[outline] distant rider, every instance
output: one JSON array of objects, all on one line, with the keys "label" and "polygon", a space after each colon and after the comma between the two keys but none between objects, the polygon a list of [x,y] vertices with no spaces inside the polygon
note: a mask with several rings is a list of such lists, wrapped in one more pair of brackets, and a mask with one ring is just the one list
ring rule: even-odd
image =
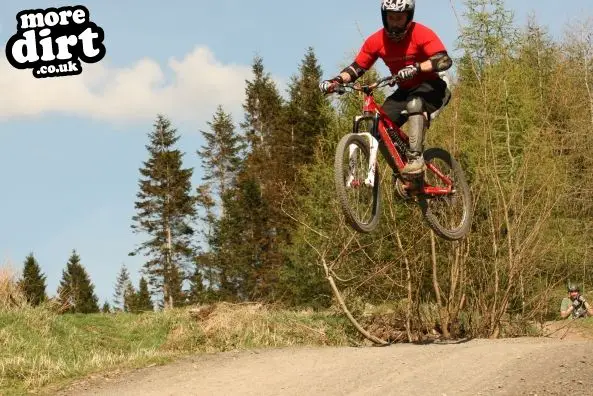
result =
[{"label": "distant rider", "polygon": [[567,318],[570,314],[572,319],[589,316],[593,316],[593,307],[585,300],[584,296],[580,294],[580,288],[575,285],[570,285],[568,288],[568,297],[562,300],[560,313],[562,318]]}]

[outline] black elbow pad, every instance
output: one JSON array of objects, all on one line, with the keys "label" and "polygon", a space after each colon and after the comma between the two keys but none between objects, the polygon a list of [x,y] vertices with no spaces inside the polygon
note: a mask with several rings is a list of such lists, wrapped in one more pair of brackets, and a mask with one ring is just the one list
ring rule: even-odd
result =
[{"label": "black elbow pad", "polygon": [[444,71],[448,69],[452,66],[452,60],[449,56],[447,52],[440,52],[430,57],[430,60],[432,65],[433,71],[440,72],[440,71]]},{"label": "black elbow pad", "polygon": [[361,67],[355,62],[354,61],[351,65],[345,68],[341,71],[341,73],[343,72],[349,74],[352,83],[354,81],[363,75],[366,71],[366,70]]}]

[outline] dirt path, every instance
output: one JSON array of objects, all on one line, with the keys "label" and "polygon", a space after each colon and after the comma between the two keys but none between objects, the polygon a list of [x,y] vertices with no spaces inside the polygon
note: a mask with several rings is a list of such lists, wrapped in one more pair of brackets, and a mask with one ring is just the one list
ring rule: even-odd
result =
[{"label": "dirt path", "polygon": [[111,379],[102,378],[79,383],[60,395],[311,395],[405,395],[409,394],[430,395],[593,395],[593,341],[578,339],[522,338],[499,340],[474,340],[462,343],[417,345],[401,344],[385,347],[349,348],[303,348],[225,353],[192,357],[170,365],[139,370]]}]

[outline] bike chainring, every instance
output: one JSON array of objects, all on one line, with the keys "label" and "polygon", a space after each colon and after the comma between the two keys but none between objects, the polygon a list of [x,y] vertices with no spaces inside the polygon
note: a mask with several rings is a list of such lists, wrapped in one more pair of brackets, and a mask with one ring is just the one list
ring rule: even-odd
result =
[{"label": "bike chainring", "polygon": [[395,189],[398,195],[401,199],[407,200],[411,199],[411,197],[407,189],[406,188],[404,183],[400,177],[396,177],[395,180]]}]

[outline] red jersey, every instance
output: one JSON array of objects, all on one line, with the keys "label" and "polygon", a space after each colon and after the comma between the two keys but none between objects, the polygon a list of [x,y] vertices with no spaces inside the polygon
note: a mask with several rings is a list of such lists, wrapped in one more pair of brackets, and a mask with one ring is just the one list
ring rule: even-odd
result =
[{"label": "red jersey", "polygon": [[[396,42],[389,39],[384,29],[382,28],[367,38],[354,61],[365,70],[369,70],[380,56],[393,75],[406,66],[414,64],[416,62],[420,63],[427,60],[433,55],[439,52],[446,51],[445,46],[435,33],[429,28],[417,22],[412,22],[407,35],[403,40]],[[407,89],[415,86],[426,80],[430,80],[440,78],[436,72],[421,72],[412,79],[397,84],[402,88]]]}]

